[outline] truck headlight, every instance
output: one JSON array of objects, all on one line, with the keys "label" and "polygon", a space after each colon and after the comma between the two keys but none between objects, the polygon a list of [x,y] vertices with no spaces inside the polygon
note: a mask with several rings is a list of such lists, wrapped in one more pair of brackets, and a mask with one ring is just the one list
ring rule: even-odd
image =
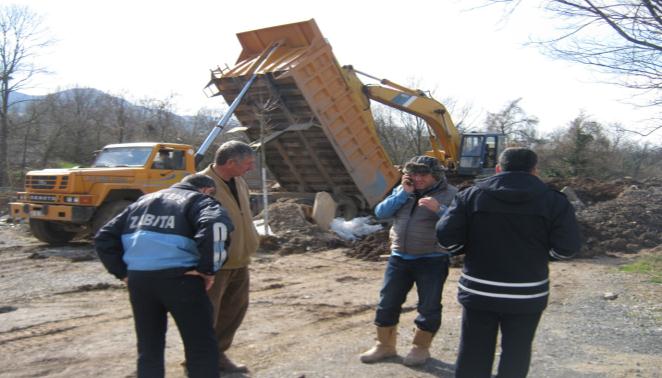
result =
[{"label": "truck headlight", "polygon": [[78,203],[80,202],[80,198],[77,196],[65,196],[64,198],[64,202],[67,203]]}]

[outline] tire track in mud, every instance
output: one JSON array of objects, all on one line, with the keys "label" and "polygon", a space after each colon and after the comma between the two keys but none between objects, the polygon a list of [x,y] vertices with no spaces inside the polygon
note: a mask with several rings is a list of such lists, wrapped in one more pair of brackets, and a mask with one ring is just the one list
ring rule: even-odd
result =
[{"label": "tire track in mud", "polygon": [[[370,324],[378,297],[378,287],[381,283],[383,272],[382,267],[344,257],[339,251],[323,253],[282,257],[266,266],[259,263],[252,265],[251,301],[247,319],[240,329],[232,353],[243,357],[238,359],[250,362],[251,369],[260,377],[260,372],[269,371],[277,366],[282,366],[285,361],[299,361],[318,351],[326,342],[344,346],[355,330]],[[275,319],[267,324],[262,323],[261,319]],[[250,329],[250,333],[241,332]]]},{"label": "tire track in mud", "polygon": [[8,330],[0,333],[0,348],[3,352],[3,354],[30,351],[34,350],[43,353],[44,345],[48,345],[52,349],[60,349],[56,346],[61,344],[65,348],[69,341],[79,336],[88,335],[92,329],[100,329],[102,324],[123,321],[131,317],[131,315],[118,316],[113,314],[94,314],[92,315],[83,315],[60,320],[46,322]]}]

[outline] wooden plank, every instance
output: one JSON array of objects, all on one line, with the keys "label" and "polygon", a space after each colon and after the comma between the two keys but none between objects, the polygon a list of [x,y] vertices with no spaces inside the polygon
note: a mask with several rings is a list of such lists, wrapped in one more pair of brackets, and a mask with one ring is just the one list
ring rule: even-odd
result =
[{"label": "wooden plank", "polygon": [[301,142],[305,147],[319,172],[331,188],[334,188],[334,192],[336,186],[333,180],[324,166],[317,157],[316,152],[311,146],[306,139],[302,132],[296,132]]},{"label": "wooden plank", "polygon": [[278,140],[274,140],[269,144],[273,144],[277,149],[281,157],[288,167],[290,172],[291,172],[299,183],[299,189],[296,191],[304,192],[309,190],[303,178],[298,173],[295,165],[291,162],[287,152]]}]

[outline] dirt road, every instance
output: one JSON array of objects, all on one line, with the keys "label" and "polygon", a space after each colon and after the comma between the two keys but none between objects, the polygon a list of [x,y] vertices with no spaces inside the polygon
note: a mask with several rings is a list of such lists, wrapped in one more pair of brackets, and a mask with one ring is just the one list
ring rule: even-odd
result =
[{"label": "dirt road", "polygon": [[[400,358],[373,365],[360,364],[356,355],[373,344],[372,319],[385,262],[367,262],[346,257],[341,249],[321,252],[281,256],[259,255],[252,266],[252,288],[250,309],[230,354],[236,360],[248,363],[253,377],[452,377],[459,336],[460,308],[455,299],[459,269],[452,269],[444,293],[444,311],[442,328],[433,342],[433,359],[423,368],[413,369],[403,366]],[[56,248],[40,244],[16,227],[1,225],[0,233],[0,377],[133,377],[136,354],[132,320],[125,288],[103,270],[89,243],[82,243]],[[662,285],[651,283],[643,276],[619,271],[617,266],[633,259],[632,254],[552,264],[552,296],[535,341],[530,377],[660,377],[662,362]],[[183,376],[179,363],[184,355],[174,323],[170,321],[167,352],[167,377]],[[402,318],[398,346],[401,354],[405,354],[412,335],[415,295],[410,295]],[[615,300],[602,299],[605,291],[619,294]],[[659,249],[648,253],[662,253]]]}]

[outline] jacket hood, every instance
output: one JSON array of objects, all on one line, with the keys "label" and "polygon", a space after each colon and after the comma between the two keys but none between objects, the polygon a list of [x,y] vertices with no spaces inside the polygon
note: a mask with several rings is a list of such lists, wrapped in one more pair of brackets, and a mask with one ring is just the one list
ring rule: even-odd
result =
[{"label": "jacket hood", "polygon": [[524,172],[503,172],[490,177],[476,181],[476,186],[492,197],[505,202],[516,203],[526,202],[545,194],[549,189],[537,176]]}]

